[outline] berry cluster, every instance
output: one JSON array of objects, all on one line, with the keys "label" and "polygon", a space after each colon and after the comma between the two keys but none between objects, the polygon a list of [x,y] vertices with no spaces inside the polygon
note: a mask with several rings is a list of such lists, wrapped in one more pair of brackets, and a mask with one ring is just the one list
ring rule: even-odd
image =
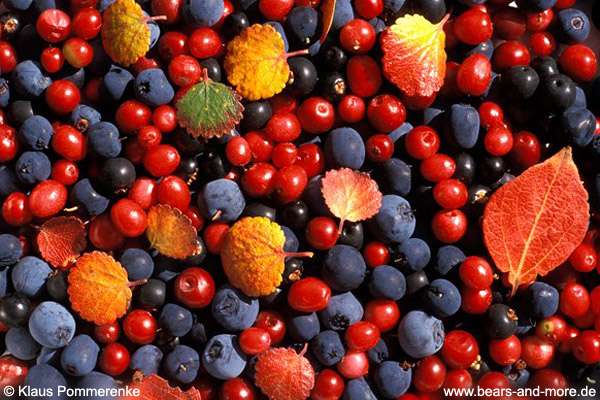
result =
[{"label": "berry cluster", "polygon": [[[600,98],[596,53],[586,43],[594,24],[600,27],[600,1],[587,15],[570,0],[415,0],[337,0],[333,9],[331,0],[140,0],[139,30],[148,27],[148,52],[130,65],[117,61],[104,33],[106,10],[121,0],[3,0],[6,11],[0,15],[0,345],[0,385],[25,385],[40,391],[59,387],[112,388],[155,374],[184,389],[199,392],[203,400],[297,399],[334,400],[429,400],[444,398],[443,389],[595,386],[600,391],[600,229],[597,211],[600,198]],[[512,277],[498,267],[486,249],[481,224],[487,202],[497,189],[566,146],[573,146],[573,157],[589,193],[592,216],[586,236],[564,263],[538,280],[512,288]],[[225,59],[230,43],[254,24],[271,25],[284,44],[290,76],[282,92],[259,100],[243,99],[243,116],[232,132],[205,140],[182,127],[177,103],[199,82],[219,82],[230,86]],[[392,83],[382,63],[381,38],[401,16],[422,15],[445,39],[445,73],[441,90],[429,96],[409,96]],[[76,286],[70,278],[79,253],[104,252],[125,269],[132,295],[126,314],[103,326],[85,319],[71,303]],[[285,237],[284,247],[258,254],[257,247],[271,249],[256,232],[246,232],[244,258],[279,257],[284,261],[283,273],[255,280],[277,284],[271,294],[254,298],[226,270],[220,257],[238,222],[249,217],[276,222]],[[376,183],[382,202],[371,218],[349,218],[341,223],[324,194],[326,173],[344,168],[367,175]],[[309,361],[313,372],[300,378],[311,384],[310,394],[290,390],[289,398],[278,397],[256,377],[261,356],[276,348],[292,348]],[[169,258],[146,235],[154,207],[164,204],[197,232],[197,251],[183,259]],[[39,245],[46,223],[69,217],[81,222],[83,235],[75,241],[68,231],[52,231],[54,247]],[[99,278],[89,284],[99,292],[115,289]],[[66,251],[78,254],[56,266]],[[423,42],[423,54],[435,51]]]}]

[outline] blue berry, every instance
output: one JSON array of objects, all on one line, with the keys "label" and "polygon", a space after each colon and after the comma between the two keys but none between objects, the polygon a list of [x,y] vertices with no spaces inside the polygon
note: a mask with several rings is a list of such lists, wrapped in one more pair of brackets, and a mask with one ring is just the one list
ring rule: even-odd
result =
[{"label": "blue berry", "polygon": [[121,142],[119,139],[119,131],[116,126],[109,122],[102,121],[91,126],[88,130],[88,144],[91,150],[96,154],[102,157],[109,158],[117,157],[120,153],[122,148]]},{"label": "blue berry", "polygon": [[406,314],[402,319],[399,325],[398,332],[398,337],[400,345],[404,351],[410,356],[414,358],[423,358],[433,354],[440,350],[443,345],[445,336],[443,323],[438,319],[420,310],[414,310]]},{"label": "blue berry", "polygon": [[[150,41],[149,48],[152,49],[157,43],[160,37],[161,33],[160,28],[157,22],[152,20],[150,20],[146,22],[146,24],[150,31]],[[144,11],[143,13],[145,17],[150,17],[150,15]]]},{"label": "blue berry", "polygon": [[377,214],[369,221],[369,225],[373,234],[379,238],[383,243],[401,243],[411,237],[415,229],[416,223],[416,219],[413,213],[410,203],[402,197],[395,195],[383,195],[381,206]]},{"label": "blue berry", "polygon": [[403,270],[412,271],[417,271],[426,267],[431,259],[431,251],[429,245],[423,240],[419,238],[410,238],[395,247],[394,252],[394,259],[395,263],[398,263]]},{"label": "blue berry", "polygon": [[9,86],[7,82],[4,78],[0,78],[0,107],[5,108],[9,105],[10,97],[10,90]]},{"label": "blue berry", "polygon": [[393,361],[383,361],[377,368],[374,375],[374,381],[380,393],[386,398],[394,399],[400,397],[407,391],[410,386],[412,378],[412,372],[411,368],[405,368],[397,362]]},{"label": "blue berry", "polygon": [[289,13],[286,19],[286,24],[288,25],[291,36],[294,42],[302,47],[304,47],[311,43],[318,32],[318,28],[319,18],[318,13],[314,8],[306,6],[299,6],[292,9]]},{"label": "blue berry", "polygon": [[36,359],[36,365],[45,364],[49,364],[54,366],[58,366],[60,362],[60,357],[63,349],[53,349],[45,347],[42,347]]},{"label": "blue berry", "polygon": [[390,357],[390,352],[388,347],[388,343],[382,338],[380,338],[374,347],[366,351],[367,356],[369,359],[369,361],[375,364],[379,364],[384,361]]},{"label": "blue berry", "polygon": [[572,108],[580,108],[584,109],[587,108],[587,100],[585,92],[580,86],[576,86],[575,89],[575,99],[571,107]]},{"label": "blue berry", "polygon": [[18,261],[22,254],[23,248],[19,240],[16,236],[9,234],[0,234],[0,269],[14,264]]},{"label": "blue berry", "polygon": [[406,197],[410,193],[412,184],[412,176],[411,167],[403,161],[397,158],[391,158],[391,159],[378,166],[375,172],[375,178],[384,191]]},{"label": "blue berry", "polygon": [[61,356],[61,365],[64,371],[73,376],[84,376],[90,373],[95,367],[100,349],[94,340],[90,336],[83,334],[75,336],[68,345],[63,350]]},{"label": "blue berry", "polygon": [[27,256],[22,259],[12,268],[11,277],[13,285],[16,291],[23,294],[28,297],[37,297],[43,290],[46,280],[51,275],[52,270],[48,264],[39,258],[32,256]]},{"label": "blue berry", "polygon": [[5,267],[4,269],[0,271],[0,297],[2,297],[6,296],[8,288],[9,282],[9,277],[8,275],[11,269],[10,267]]},{"label": "blue berry", "polygon": [[15,167],[16,175],[21,182],[32,185],[46,180],[51,176],[51,162],[44,152],[36,151],[26,151],[18,158]]},{"label": "blue berry", "polygon": [[562,113],[559,122],[560,133],[567,136],[569,141],[580,147],[584,147],[590,143],[595,135],[596,121],[594,114],[590,111],[584,108],[577,108],[571,107]]},{"label": "blue berry", "polygon": [[451,271],[462,263],[466,258],[464,252],[457,247],[452,245],[447,245],[439,248],[436,257],[434,268],[438,274],[444,276],[448,275]]},{"label": "blue berry", "polygon": [[68,398],[65,392],[58,393],[58,389],[60,386],[64,387],[68,386],[66,379],[64,377],[57,369],[50,365],[46,364],[40,364],[30,368],[25,379],[24,385],[28,387],[28,391],[32,394],[23,396],[24,400],[36,400],[40,399],[53,400],[67,400]]},{"label": "blue berry", "polygon": [[338,333],[332,330],[328,330],[322,332],[315,336],[311,343],[311,350],[318,361],[325,366],[332,366],[341,361],[345,354],[345,349]]},{"label": "blue berry", "polygon": [[245,199],[243,194],[237,183],[228,179],[217,179],[206,184],[202,189],[198,195],[198,205],[205,218],[217,221],[235,221],[242,213],[246,205]]},{"label": "blue berry", "polygon": [[100,122],[101,120],[101,115],[96,109],[84,104],[80,104],[75,107],[71,113],[70,117],[70,121],[72,125],[80,131],[85,132],[91,126]]},{"label": "blue berry", "polygon": [[175,337],[181,337],[187,334],[191,330],[193,323],[193,317],[190,311],[174,303],[168,303],[164,305],[159,318],[159,325],[163,327],[168,333]]},{"label": "blue berry", "polygon": [[322,276],[326,283],[333,289],[339,291],[347,291],[355,289],[363,282],[366,269],[366,265],[363,257],[357,249],[351,246],[345,245],[334,245],[327,253],[323,263]]},{"label": "blue berry", "polygon": [[6,333],[5,340],[6,348],[10,354],[19,359],[27,361],[35,358],[41,347],[33,338],[26,327],[16,327],[11,329]]},{"label": "blue berry", "polygon": [[396,129],[388,134],[388,137],[395,143],[406,134],[412,130],[414,128],[413,125],[408,122],[404,122],[401,126]]},{"label": "blue berry", "polygon": [[3,0],[3,5],[12,10],[16,10],[23,11],[27,10],[32,4],[34,0],[5,0],[4,2]]},{"label": "blue berry", "polygon": [[586,40],[590,33],[591,26],[588,18],[585,13],[580,10],[574,8],[570,8],[559,11],[556,16],[558,23],[557,25],[559,38],[567,42],[582,42]]},{"label": "blue berry", "polygon": [[425,301],[432,313],[438,317],[448,317],[455,314],[460,309],[461,301],[461,296],[457,287],[451,282],[445,279],[438,279],[431,282],[425,293]]},{"label": "blue berry", "polygon": [[152,276],[154,269],[154,263],[149,253],[143,249],[135,248],[129,248],[124,251],[119,260],[122,265],[127,271],[129,280],[132,281],[136,281],[148,279]]},{"label": "blue berry", "polygon": [[53,134],[53,127],[47,119],[39,115],[33,115],[24,121],[19,130],[19,136],[24,143],[29,147],[35,150],[44,150],[48,148]]},{"label": "blue berry", "polygon": [[107,96],[112,101],[119,102],[133,92],[133,88],[134,76],[127,70],[114,64],[104,76],[101,88],[101,93]]},{"label": "blue berry", "polygon": [[[343,127],[332,130],[327,137],[324,148],[326,158],[329,163],[336,168],[345,167],[353,169],[358,169],[362,167],[365,159],[365,148],[363,139],[357,131],[352,128],[347,127]],[[336,6],[341,2],[336,2]]]},{"label": "blue berry", "polygon": [[224,0],[185,0],[182,5],[182,13],[186,22],[200,28],[207,28],[217,23],[220,19],[223,13],[224,7]]},{"label": "blue berry", "polygon": [[167,104],[173,99],[175,93],[173,88],[162,69],[156,68],[151,68],[140,72],[137,76],[134,83],[134,92],[136,97],[143,102],[152,107],[156,107]]},{"label": "blue berry", "polygon": [[301,341],[311,341],[320,331],[320,324],[319,319],[316,313],[312,312],[313,313],[295,313],[290,316],[287,325],[291,336],[295,339]]},{"label": "blue berry", "polygon": [[52,80],[43,74],[38,64],[30,60],[28,60],[20,63],[13,69],[11,77],[16,93],[25,98],[30,99],[34,99],[38,97],[52,84]]},{"label": "blue berry", "polygon": [[361,377],[361,378],[351,380],[346,383],[343,394],[342,400],[377,400],[376,396],[365,379]]},{"label": "blue berry", "polygon": [[141,371],[145,377],[153,374],[157,374],[163,357],[162,351],[154,345],[149,344],[141,347],[136,350],[131,357],[130,364],[130,369],[134,371]]},{"label": "blue berry", "polygon": [[392,300],[396,301],[402,298],[406,292],[406,281],[404,275],[394,267],[383,265],[374,269],[369,279],[369,283],[368,287],[370,292],[375,298]]},{"label": "blue berry", "polygon": [[66,308],[55,302],[47,301],[39,304],[33,311],[29,319],[29,329],[31,334],[37,342],[46,347],[53,348],[60,348],[65,346],[70,342],[74,335],[76,327],[75,321],[73,317]]},{"label": "blue berry", "polygon": [[354,19],[354,13],[352,5],[350,0],[339,0],[335,2],[335,7],[333,19],[331,27],[332,31],[336,31],[340,29],[349,22]]},{"label": "blue berry", "polygon": [[463,104],[453,104],[445,114],[445,133],[447,140],[460,148],[467,149],[473,148],[477,142],[480,128],[480,122],[478,110],[469,105]]},{"label": "blue berry", "polygon": [[503,368],[502,372],[508,379],[512,387],[517,388],[522,388],[526,386],[528,382],[530,377],[530,373],[527,369],[520,367],[516,365],[510,365]]},{"label": "blue berry", "polygon": [[99,194],[92,186],[88,178],[84,178],[76,183],[73,188],[72,194],[77,203],[81,205],[90,216],[93,216],[101,214],[106,210],[109,204],[109,200],[105,197]]},{"label": "blue berry", "polygon": [[244,370],[246,366],[246,356],[240,348],[237,336],[226,334],[222,334],[212,337],[207,343],[202,356],[202,363],[205,370],[213,377],[224,380],[228,379],[232,379],[240,375]]},{"label": "blue berry", "polygon": [[363,316],[363,307],[356,297],[350,292],[345,292],[331,297],[329,303],[323,310],[319,311],[319,316],[322,323],[327,329],[337,330],[344,330],[352,324],[361,320]]},{"label": "blue berry", "polygon": [[283,251],[289,253],[294,253],[298,251],[299,245],[299,240],[295,234],[290,228],[286,226],[280,225],[281,230],[284,232],[285,242],[283,247]]},{"label": "blue berry", "polygon": [[312,211],[317,214],[325,216],[332,216],[330,211],[325,202],[322,192],[322,183],[323,175],[317,175],[309,180],[303,194],[307,204]]},{"label": "blue berry", "polygon": [[117,389],[119,385],[115,379],[108,375],[96,371],[92,371],[84,377],[79,380],[76,385],[78,389],[86,389],[91,394],[85,396],[85,400],[117,400],[117,397],[111,396],[104,396],[96,395],[99,391],[99,389],[104,389],[105,394],[107,390]]},{"label": "blue berry", "polygon": [[490,39],[484,42],[483,42],[466,52],[465,57],[469,57],[470,55],[477,54],[481,54],[485,56],[490,60],[492,56],[494,51],[494,45],[492,39]]},{"label": "blue berry", "polygon": [[183,383],[191,383],[196,378],[200,365],[200,356],[195,350],[188,346],[182,345],[177,345],[165,358],[164,365],[167,372],[173,379]]},{"label": "blue berry", "polygon": [[228,285],[224,285],[216,292],[212,302],[212,313],[214,318],[221,326],[230,331],[241,331],[247,329],[252,326],[258,316],[259,308],[259,304],[258,299],[249,297],[239,290]]},{"label": "blue berry", "polygon": [[537,319],[547,318],[553,315],[558,311],[559,303],[559,293],[557,289],[547,283],[541,282],[535,282],[528,286],[524,298],[524,304],[526,305],[526,309],[531,316]]},{"label": "blue berry", "polygon": [[0,198],[6,197],[12,193],[22,191],[21,187],[21,183],[15,172],[13,168],[6,165],[0,165]]}]

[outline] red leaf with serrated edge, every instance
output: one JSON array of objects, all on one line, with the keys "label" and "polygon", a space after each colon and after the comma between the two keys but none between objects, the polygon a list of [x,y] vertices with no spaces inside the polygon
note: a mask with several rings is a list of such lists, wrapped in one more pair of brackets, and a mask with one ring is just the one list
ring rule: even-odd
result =
[{"label": "red leaf with serrated edge", "polygon": [[534,281],[537,275],[545,275],[565,261],[576,247],[582,242],[586,233],[590,216],[589,212],[588,195],[581,182],[570,148],[565,148],[549,159],[528,169],[518,177],[499,188],[491,197],[485,208],[483,223],[483,229],[485,244],[498,269],[509,274],[508,278],[514,294],[520,285]]},{"label": "red leaf with serrated edge", "polygon": [[315,376],[313,367],[308,360],[303,355],[307,347],[299,354],[292,349],[282,348],[273,348],[260,355],[255,366],[255,384],[272,400],[304,400],[309,396],[310,392],[314,385]]},{"label": "red leaf with serrated edge", "polygon": [[[195,388],[193,387],[186,391],[183,391],[179,388],[174,388],[169,385],[168,381],[154,374],[144,377],[139,371],[134,374],[134,382],[129,388],[130,396],[125,395],[120,398],[120,400],[202,400],[200,392]],[[137,397],[132,391],[136,389],[140,390]]]},{"label": "red leaf with serrated edge", "polygon": [[62,216],[47,220],[40,228],[37,238],[37,244],[40,252],[43,258],[52,265],[56,267],[66,267],[70,262],[74,262],[87,245],[85,225],[80,219],[72,216]]},{"label": "red leaf with serrated edge", "polygon": [[333,21],[335,10],[336,0],[324,0],[321,6],[322,16],[322,26],[323,26],[321,35],[319,40],[322,44],[324,42],[331,28]]}]

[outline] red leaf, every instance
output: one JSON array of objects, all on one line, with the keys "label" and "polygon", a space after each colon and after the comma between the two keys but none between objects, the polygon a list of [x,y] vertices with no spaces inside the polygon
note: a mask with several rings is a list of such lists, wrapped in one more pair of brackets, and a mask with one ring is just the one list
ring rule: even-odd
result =
[{"label": "red leaf", "polygon": [[139,372],[134,373],[134,384],[129,386],[130,392],[135,389],[139,389],[139,396],[134,395],[121,397],[121,400],[202,400],[200,392],[195,388],[193,387],[186,391],[183,391],[179,388],[174,388],[169,385],[168,381],[154,374],[145,377]]},{"label": "red leaf", "polygon": [[319,40],[322,44],[324,42],[331,28],[333,21],[335,10],[336,0],[324,0],[321,6],[321,10],[323,15],[322,18],[322,24],[323,26],[321,35]]},{"label": "red leaf", "polygon": [[517,178],[507,183],[497,190],[488,202],[484,213],[483,230],[485,243],[498,269],[509,274],[508,278],[514,295],[519,285],[534,281],[538,274],[545,275],[565,261],[576,247],[582,242],[588,227],[589,213],[588,195],[580,180],[577,168],[573,161],[571,149],[565,148],[549,159],[528,169]]},{"label": "red leaf", "polygon": [[259,356],[255,369],[255,384],[272,400],[304,400],[309,396],[310,392],[314,385],[314,371],[309,361],[303,356],[305,349],[298,355],[293,349],[279,348],[272,348]]},{"label": "red leaf", "polygon": [[77,258],[87,245],[85,225],[80,219],[72,216],[67,217],[63,216],[53,218],[46,221],[41,227],[37,237],[37,244],[42,257],[48,262],[56,267],[64,267]]}]

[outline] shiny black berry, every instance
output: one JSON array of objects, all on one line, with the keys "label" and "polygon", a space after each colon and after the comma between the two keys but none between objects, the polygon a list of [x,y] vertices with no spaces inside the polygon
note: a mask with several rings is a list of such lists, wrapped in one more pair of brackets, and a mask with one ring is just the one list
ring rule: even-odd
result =
[{"label": "shiny black berry", "polygon": [[301,229],[305,227],[308,221],[309,217],[309,211],[307,206],[304,202],[300,200],[296,200],[285,204],[280,210],[277,215],[277,218],[280,223],[293,229]]},{"label": "shiny black berry", "polygon": [[312,92],[316,85],[317,81],[317,70],[314,64],[306,58],[302,57],[295,57],[288,60],[288,62],[290,69],[290,78],[286,87],[289,92],[300,97],[304,96]]},{"label": "shiny black berry", "polygon": [[241,129],[246,132],[250,131],[263,129],[272,116],[272,109],[269,103],[264,100],[259,100],[257,101],[249,102],[244,105],[243,118],[240,123]]}]

